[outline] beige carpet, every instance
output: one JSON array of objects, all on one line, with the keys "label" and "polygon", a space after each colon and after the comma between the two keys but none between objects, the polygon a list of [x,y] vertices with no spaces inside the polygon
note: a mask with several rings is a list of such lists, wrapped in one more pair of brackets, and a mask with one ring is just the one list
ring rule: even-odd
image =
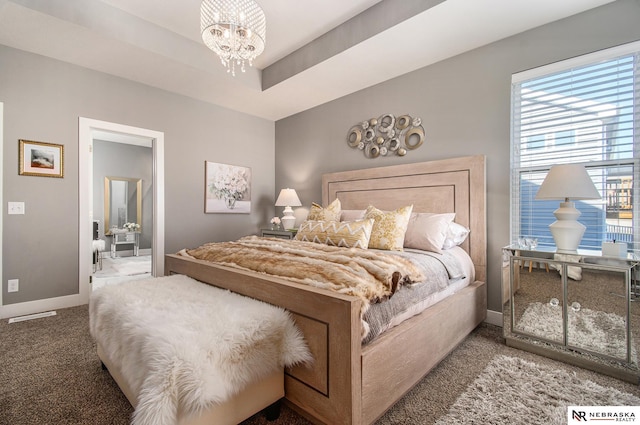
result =
[{"label": "beige carpet", "polygon": [[577,378],[575,374],[564,370],[528,361],[515,357],[498,355],[489,364],[480,375],[464,392],[450,409],[448,414],[438,420],[437,425],[476,424],[513,424],[522,423],[525,417],[527,424],[538,425],[562,424],[567,422],[567,406],[640,406],[640,397],[611,388],[605,387],[588,380]]},{"label": "beige carpet", "polygon": [[[57,311],[57,316],[10,324],[5,320],[0,321],[0,425],[84,424],[91,425],[127,425],[133,410],[108,373],[102,370],[95,352],[95,345],[89,334],[87,305]],[[640,397],[640,388],[609,377],[557,362],[505,346],[501,337],[501,328],[485,324],[477,329],[455,350],[376,423],[383,425],[430,425],[448,413],[456,401],[484,371],[497,356],[503,355],[564,371],[581,380],[589,380],[605,388],[606,393],[611,388]],[[288,408],[284,408],[280,417],[273,425],[305,425],[310,424]],[[269,425],[263,415],[257,414],[242,425]],[[529,381],[529,376],[525,373],[520,379],[525,387]],[[515,423],[528,424],[526,416]],[[512,405],[508,403],[504,410],[512,410]]]}]

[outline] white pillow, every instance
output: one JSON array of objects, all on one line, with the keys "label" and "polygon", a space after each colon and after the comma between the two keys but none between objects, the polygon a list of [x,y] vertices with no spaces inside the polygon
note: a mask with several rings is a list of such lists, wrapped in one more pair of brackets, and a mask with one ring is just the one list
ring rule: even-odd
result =
[{"label": "white pillow", "polygon": [[424,250],[441,253],[447,234],[448,227],[455,217],[455,213],[445,213],[441,214],[429,213],[413,213],[410,218],[405,236],[404,247]]},{"label": "white pillow", "polygon": [[354,221],[363,219],[365,214],[365,210],[342,210],[341,213],[340,221]]},{"label": "white pillow", "polygon": [[463,243],[466,239],[471,230],[459,224],[452,221],[449,225],[446,234],[445,240],[441,249],[445,250],[450,249]]}]

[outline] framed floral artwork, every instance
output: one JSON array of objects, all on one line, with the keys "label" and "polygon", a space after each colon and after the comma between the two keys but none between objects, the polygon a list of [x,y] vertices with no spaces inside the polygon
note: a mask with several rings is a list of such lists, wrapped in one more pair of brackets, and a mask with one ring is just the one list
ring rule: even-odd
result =
[{"label": "framed floral artwork", "polygon": [[35,176],[54,177],[62,178],[64,174],[64,169],[63,165],[64,159],[64,145],[25,140],[19,139],[19,175]]},{"label": "framed floral artwork", "polygon": [[205,213],[250,213],[251,209],[251,168],[211,162],[205,160]]}]

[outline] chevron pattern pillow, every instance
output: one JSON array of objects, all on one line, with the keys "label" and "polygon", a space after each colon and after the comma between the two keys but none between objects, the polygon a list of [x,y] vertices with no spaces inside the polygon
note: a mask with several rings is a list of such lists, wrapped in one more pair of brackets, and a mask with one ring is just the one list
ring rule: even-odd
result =
[{"label": "chevron pattern pillow", "polygon": [[319,243],[329,245],[352,248],[351,247],[367,249],[374,221],[370,219],[347,222],[307,220],[301,224],[295,237],[296,240]]}]

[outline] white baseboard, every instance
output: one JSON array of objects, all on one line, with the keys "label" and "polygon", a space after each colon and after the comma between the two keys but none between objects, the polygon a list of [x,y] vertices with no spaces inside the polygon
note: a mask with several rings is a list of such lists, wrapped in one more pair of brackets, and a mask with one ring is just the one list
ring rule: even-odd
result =
[{"label": "white baseboard", "polygon": [[87,304],[88,300],[78,294],[74,295],[45,299],[0,306],[0,319],[4,319],[13,317],[33,314],[45,311],[77,306],[83,304]]},{"label": "white baseboard", "polygon": [[487,323],[501,327],[503,327],[503,316],[502,312],[495,311],[491,310],[487,310],[487,316],[485,320],[485,323]]}]

